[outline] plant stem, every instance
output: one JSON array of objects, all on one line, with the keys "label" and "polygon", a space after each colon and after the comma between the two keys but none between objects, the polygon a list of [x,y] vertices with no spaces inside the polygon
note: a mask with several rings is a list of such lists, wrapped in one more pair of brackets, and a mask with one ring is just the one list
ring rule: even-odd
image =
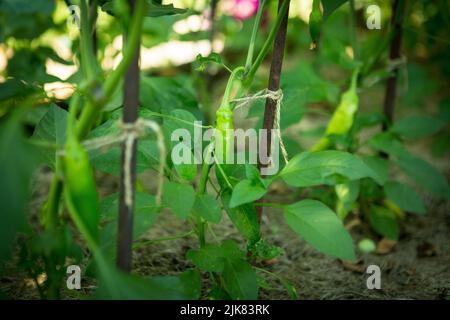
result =
[{"label": "plant stem", "polygon": [[234,82],[235,82],[237,78],[239,73],[241,73],[245,72],[245,68],[243,67],[236,67],[232,72],[228,80],[227,84],[222,100],[220,108],[221,107],[228,108],[231,94],[233,88]]},{"label": "plant stem", "polygon": [[353,58],[354,60],[358,60],[359,56],[359,47],[357,41],[357,34],[356,19],[355,0],[349,0],[350,6],[350,23],[351,41],[353,53]]},{"label": "plant stem", "polygon": [[[197,191],[197,195],[201,195],[205,194],[210,170],[212,166],[205,161],[204,161],[202,165],[202,169],[201,176],[198,187]],[[204,247],[206,243],[205,238],[205,232],[206,222],[202,217],[198,217],[198,235],[200,247]]]},{"label": "plant stem", "polygon": [[[117,264],[118,268],[125,272],[131,272],[132,245],[133,237],[133,217],[135,193],[136,175],[136,152],[137,140],[133,138],[132,143],[131,151],[127,148],[128,140],[122,144],[121,171],[119,194],[119,204],[117,258]],[[122,118],[122,122],[131,124],[135,122],[138,116],[139,98],[139,60],[140,54],[139,43],[136,48],[131,62],[125,75],[124,88],[124,106]],[[135,13],[135,0],[128,0],[131,11]],[[127,203],[127,197],[131,196],[127,193],[131,193],[132,203]],[[127,163],[127,157],[131,160]],[[127,37],[126,33],[123,38]],[[131,190],[127,189],[131,186]]]},{"label": "plant stem", "polygon": [[253,56],[256,38],[257,33],[260,23],[266,0],[260,0],[257,15],[256,15],[254,23],[251,37],[247,55],[245,67],[247,73],[250,69],[253,61]]},{"label": "plant stem", "polygon": [[91,25],[89,17],[89,11],[88,7],[87,0],[81,0],[80,3],[80,25],[81,33],[80,38],[81,64],[85,79],[90,79],[94,76],[96,68],[96,60],[93,49],[93,44],[91,34]]},{"label": "plant stem", "polygon": [[131,62],[134,59],[136,50],[139,48],[142,26],[146,11],[146,0],[136,0],[135,11],[130,27],[127,38],[127,42],[123,54],[123,58],[115,70],[106,78],[101,97],[94,102],[90,98],[87,102],[83,109],[77,128],[77,135],[79,139],[84,138],[90,129],[102,107],[109,101],[117,87],[121,82],[121,80]]},{"label": "plant stem", "polygon": [[[391,22],[393,26],[393,36],[391,41],[389,57],[391,61],[399,59],[401,55],[400,54],[402,35],[402,23],[405,7],[405,0],[394,0],[392,8],[392,15]],[[383,111],[387,121],[383,122],[383,131],[386,131],[389,125],[393,123],[396,96],[397,90],[397,82],[399,70],[397,65],[392,71],[392,75],[388,79],[386,83],[385,95]]]},{"label": "plant stem", "polygon": [[271,29],[267,38],[260,52],[251,67],[245,79],[244,84],[247,88],[253,80],[255,74],[268,52],[272,43],[274,40],[283,21],[287,17],[287,13],[289,8],[290,0],[285,0],[287,1],[282,1],[282,4],[279,4],[279,8],[277,17],[275,22]]},{"label": "plant stem", "polygon": [[[285,43],[287,30],[290,0],[279,0],[279,10],[280,14],[283,13],[282,9],[286,6],[283,17],[274,42],[273,49],[273,53],[268,84],[268,89],[272,91],[278,91],[280,87],[280,81],[282,66],[284,55]],[[271,147],[271,136],[274,125],[276,114],[276,108],[277,102],[268,97],[266,100],[263,124],[263,129],[267,130],[266,141],[260,143],[260,155],[261,153],[266,157],[270,157]],[[263,211],[263,207],[258,207],[257,209],[259,221],[261,221]],[[258,164],[259,169],[261,172],[262,164],[259,159]],[[268,163],[266,160],[264,163]]]}]

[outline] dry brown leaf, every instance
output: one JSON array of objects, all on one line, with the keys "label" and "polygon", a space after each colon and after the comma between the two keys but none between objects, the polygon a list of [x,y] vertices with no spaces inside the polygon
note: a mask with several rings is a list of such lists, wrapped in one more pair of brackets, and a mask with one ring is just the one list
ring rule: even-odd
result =
[{"label": "dry brown leaf", "polygon": [[351,271],[358,273],[364,273],[365,271],[364,263],[363,260],[359,260],[356,262],[344,261],[340,260],[341,263],[344,268]]},{"label": "dry brown leaf", "polygon": [[382,255],[387,254],[394,250],[395,247],[397,243],[395,240],[387,239],[388,238],[384,238],[378,242],[377,247],[375,251],[375,254]]}]

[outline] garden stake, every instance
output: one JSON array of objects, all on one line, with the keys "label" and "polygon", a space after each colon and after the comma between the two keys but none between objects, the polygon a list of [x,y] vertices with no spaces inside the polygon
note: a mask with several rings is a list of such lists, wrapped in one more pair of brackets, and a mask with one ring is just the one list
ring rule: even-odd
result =
[{"label": "garden stake", "polygon": [[[389,57],[390,61],[396,61],[400,58],[400,54],[402,34],[402,25],[405,7],[405,0],[394,0],[392,7],[392,18],[391,18],[393,29],[393,37],[391,41],[390,52]],[[392,71],[392,75],[388,79],[386,84],[384,105],[383,109],[386,120],[383,124],[382,128],[385,132],[391,123],[392,125],[394,114],[395,104],[397,88],[397,82],[399,70],[399,66],[397,64]]]},{"label": "garden stake", "polygon": [[[127,272],[131,271],[131,262],[133,231],[133,214],[134,204],[133,206],[134,197],[136,174],[136,149],[137,141],[135,135],[129,134],[124,142],[122,146],[120,186],[119,193],[118,245],[117,250],[117,266],[122,270]],[[137,120],[139,103],[139,44],[136,49],[132,60],[125,75],[124,90],[124,99],[123,124],[132,124]],[[135,11],[135,0],[129,0],[130,10]]]},{"label": "garden stake", "polygon": [[[287,30],[289,11],[289,2],[286,12],[283,18],[279,29],[275,38],[273,49],[273,53],[268,84],[268,90],[275,92],[280,89],[280,79],[283,59],[284,57],[285,42]],[[277,112],[277,101],[268,97],[266,100],[263,124],[263,129],[267,129],[266,143],[260,143],[261,146],[265,146],[268,150],[261,149],[260,151],[265,156],[270,157],[271,143],[271,130],[274,126]],[[258,206],[257,209],[259,222],[261,221],[263,210],[263,206]],[[281,8],[284,1],[291,2],[288,0],[279,0],[279,4],[278,7]],[[261,172],[262,165],[258,159],[258,167]],[[267,163],[266,159],[262,162]]]}]

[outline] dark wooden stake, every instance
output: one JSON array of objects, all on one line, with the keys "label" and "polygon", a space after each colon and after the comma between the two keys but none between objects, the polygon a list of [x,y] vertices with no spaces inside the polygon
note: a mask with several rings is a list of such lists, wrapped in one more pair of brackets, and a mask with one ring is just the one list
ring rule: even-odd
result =
[{"label": "dark wooden stake", "polygon": [[[289,4],[274,41],[270,72],[268,83],[268,89],[272,91],[278,91],[280,87],[280,79],[284,54],[286,36],[287,30],[289,10]],[[260,145],[260,153],[265,157],[270,157],[271,145],[271,129],[273,128],[276,115],[276,109],[277,101],[272,100],[270,97],[266,99],[263,125],[263,129],[267,129],[267,134],[265,143],[261,142]],[[263,206],[258,206],[257,209],[259,221],[261,221],[263,210]],[[284,1],[290,1],[288,0],[279,0],[278,6],[278,10],[280,9]],[[258,167],[260,170],[264,166],[259,160]],[[267,158],[262,162],[267,163]]]},{"label": "dark wooden stake", "polygon": [[[137,140],[133,141],[131,160],[129,164],[129,169],[131,181],[131,189],[133,200],[131,207],[126,204],[126,196],[124,179],[126,178],[124,165],[121,170],[119,194],[119,212],[118,235],[117,258],[117,265],[120,270],[127,272],[131,271],[133,228],[133,219],[134,201],[136,174],[136,152]],[[138,117],[139,95],[139,61],[140,51],[138,46],[132,61],[125,75],[124,88],[124,107],[122,119],[124,123],[134,123]],[[125,163],[126,148],[124,143],[122,146],[122,151],[121,164]],[[133,11],[135,7],[135,0],[129,0],[130,9]]]},{"label": "dark wooden stake", "polygon": [[[389,56],[391,61],[399,59],[401,57],[400,52],[401,47],[402,31],[402,26],[405,4],[405,0],[394,0],[392,6],[392,16],[391,21],[393,29],[393,36],[391,41],[390,52]],[[393,123],[397,89],[397,83],[399,68],[395,67],[392,71],[392,75],[388,79],[386,84],[384,105],[383,109],[386,120],[383,124],[383,131],[387,130],[388,126]]]}]

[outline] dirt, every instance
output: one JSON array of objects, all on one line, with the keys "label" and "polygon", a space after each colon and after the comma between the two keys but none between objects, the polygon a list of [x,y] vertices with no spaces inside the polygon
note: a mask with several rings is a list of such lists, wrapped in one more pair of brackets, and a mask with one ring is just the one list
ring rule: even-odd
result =
[{"label": "dirt", "polygon": [[[282,247],[285,253],[275,261],[260,267],[272,273],[283,277],[296,287],[300,299],[450,299],[450,202],[427,200],[428,213],[422,216],[409,214],[402,223],[400,240],[392,248],[384,246],[388,252],[382,255],[357,253],[359,261],[355,264],[349,264],[321,254],[293,232],[286,224],[281,209],[265,208],[262,229],[264,236],[269,243]],[[195,235],[175,240],[155,242],[133,251],[133,271],[146,276],[177,274],[193,265],[184,257],[189,249],[199,247]],[[39,298],[35,285],[28,275],[17,271],[13,263],[6,266],[6,276],[0,279],[0,291],[6,292],[11,297],[17,299],[35,299]],[[145,235],[144,239],[155,239],[188,232],[190,227],[186,222],[181,221],[168,211],[163,211],[157,221]],[[266,272],[257,271],[258,275],[265,279],[267,284],[260,292],[259,299],[290,299],[288,292],[276,277]],[[347,223],[355,243],[362,238],[381,239],[374,234],[365,222],[360,220],[356,212],[348,216]],[[235,239],[244,249],[245,243],[224,212],[221,223],[211,228],[218,239]],[[268,197],[269,202],[291,203],[299,200],[299,196],[280,183],[274,185]],[[32,216],[36,215],[46,193],[46,186],[50,180],[50,175],[46,173],[40,176],[39,190],[35,195],[31,206]],[[366,284],[368,276],[365,269],[370,265],[378,265],[381,270],[381,290],[368,290]],[[63,291],[63,298],[73,299],[86,298],[95,286],[95,282],[83,279],[83,291]],[[100,194],[107,194],[116,189],[116,180],[105,177],[99,180]],[[208,232],[207,240],[212,242],[216,240]],[[203,286],[205,294],[209,284],[206,279]]]},{"label": "dirt", "polygon": [[[449,202],[428,202],[429,213],[423,216],[409,215],[402,225],[402,233],[399,241],[389,253],[382,255],[358,253],[358,263],[349,265],[320,253],[299,237],[285,225],[281,210],[266,208],[263,223],[263,233],[268,241],[283,248],[286,253],[269,265],[263,266],[266,270],[282,276],[296,287],[300,299],[444,299],[450,297],[450,219]],[[191,237],[154,244],[137,251],[134,256],[134,267],[137,272],[147,275],[154,275],[180,272],[191,265],[184,257],[188,249],[199,246],[195,237]],[[146,236],[151,239],[189,230],[171,214],[163,214]],[[270,289],[260,289],[260,299],[289,299],[289,295],[278,279],[264,272],[257,273],[269,283]],[[236,231],[225,215],[222,222],[213,228],[215,234],[220,235],[220,239],[235,239],[244,246],[243,239]],[[365,269],[370,265],[378,265],[381,270],[381,290],[368,290],[366,284],[368,276]],[[368,236],[373,239],[377,239],[365,223],[360,223],[350,230],[355,241]]]}]

